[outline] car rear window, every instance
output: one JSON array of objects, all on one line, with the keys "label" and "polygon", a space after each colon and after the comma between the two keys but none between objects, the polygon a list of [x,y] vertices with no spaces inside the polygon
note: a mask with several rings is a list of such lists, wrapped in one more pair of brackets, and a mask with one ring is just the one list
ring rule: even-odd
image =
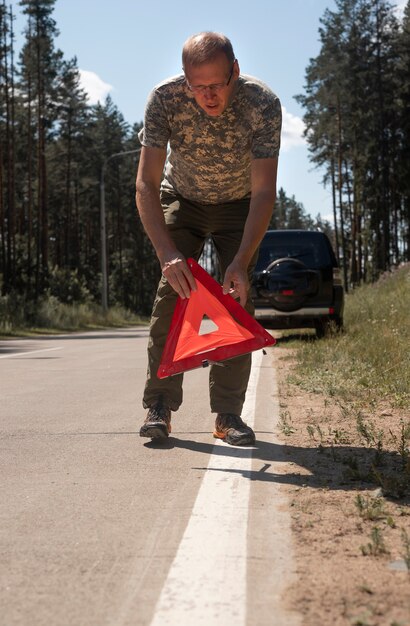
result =
[{"label": "car rear window", "polygon": [[313,268],[317,268],[337,265],[329,243],[325,235],[317,232],[300,232],[268,231],[261,243],[258,260],[256,266],[256,271],[261,271],[266,268],[269,264],[278,259],[287,257],[297,259],[301,261],[308,267]]}]

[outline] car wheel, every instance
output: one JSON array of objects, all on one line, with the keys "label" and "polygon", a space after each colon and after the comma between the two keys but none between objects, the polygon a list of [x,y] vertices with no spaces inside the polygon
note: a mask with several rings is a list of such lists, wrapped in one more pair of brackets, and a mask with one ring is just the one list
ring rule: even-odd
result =
[{"label": "car wheel", "polygon": [[335,317],[331,319],[328,318],[315,321],[316,336],[320,339],[343,331],[343,320],[339,317]]},{"label": "car wheel", "polygon": [[325,319],[327,320],[316,320],[315,325],[316,335],[318,339],[322,339],[330,334],[330,325],[329,320]]}]

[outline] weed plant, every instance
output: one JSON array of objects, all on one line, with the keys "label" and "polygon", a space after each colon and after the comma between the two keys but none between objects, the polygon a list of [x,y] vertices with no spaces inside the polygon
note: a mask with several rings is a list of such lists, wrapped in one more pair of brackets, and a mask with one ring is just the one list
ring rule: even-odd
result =
[{"label": "weed plant", "polygon": [[291,417],[288,411],[281,411],[280,416],[280,418],[278,422],[278,425],[280,429],[283,433],[284,435],[289,436],[295,432],[296,432],[296,430],[293,426]]},{"label": "weed plant", "polygon": [[370,541],[365,545],[360,546],[361,551],[364,556],[377,556],[389,553],[385,543],[382,532],[380,528],[376,526],[371,531]]},{"label": "weed plant", "polygon": [[376,520],[381,519],[386,517],[386,513],[384,507],[384,502],[382,498],[377,497],[365,496],[358,494],[355,500],[355,504],[358,510],[359,516],[366,520]]}]

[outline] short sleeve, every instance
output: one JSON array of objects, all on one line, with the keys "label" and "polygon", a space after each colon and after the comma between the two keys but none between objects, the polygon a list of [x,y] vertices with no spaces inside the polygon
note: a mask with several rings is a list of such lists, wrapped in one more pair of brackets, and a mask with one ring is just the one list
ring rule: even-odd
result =
[{"label": "short sleeve", "polygon": [[257,126],[254,132],[251,151],[253,158],[273,158],[279,156],[281,134],[282,118],[281,102],[275,94],[269,101],[266,106],[261,109],[259,113]]},{"label": "short sleeve", "polygon": [[163,148],[167,146],[170,136],[170,128],[165,108],[160,95],[155,88],[150,94],[147,101],[144,118],[144,125],[138,135],[140,141],[142,145],[148,147]]}]

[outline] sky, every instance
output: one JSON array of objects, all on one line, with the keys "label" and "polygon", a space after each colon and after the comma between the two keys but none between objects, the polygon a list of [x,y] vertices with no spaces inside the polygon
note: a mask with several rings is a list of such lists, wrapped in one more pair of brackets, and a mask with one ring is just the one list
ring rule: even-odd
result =
[{"label": "sky", "polygon": [[[327,8],[334,10],[335,0],[207,0],[203,3],[192,0],[113,0],[57,0],[53,15],[60,33],[55,43],[63,52],[66,59],[76,58],[81,72],[82,84],[88,95],[90,104],[101,101],[109,94],[127,122],[131,124],[142,121],[147,96],[152,87],[168,77],[181,72],[181,51],[183,43],[192,34],[207,30],[222,32],[230,38],[242,72],[255,76],[267,83],[281,100],[283,112],[282,144],[278,172],[278,189],[282,186],[288,196],[293,196],[313,218],[320,213],[323,219],[332,220],[331,190],[322,185],[323,171],[317,170],[309,159],[309,152],[303,136],[303,110],[293,97],[304,92],[305,71],[310,59],[316,57],[320,50],[319,34],[320,20]],[[17,50],[23,41],[22,31],[25,25],[25,17],[21,16],[18,0],[11,1],[16,16],[15,29]],[[408,0],[392,0],[400,16]]]}]

